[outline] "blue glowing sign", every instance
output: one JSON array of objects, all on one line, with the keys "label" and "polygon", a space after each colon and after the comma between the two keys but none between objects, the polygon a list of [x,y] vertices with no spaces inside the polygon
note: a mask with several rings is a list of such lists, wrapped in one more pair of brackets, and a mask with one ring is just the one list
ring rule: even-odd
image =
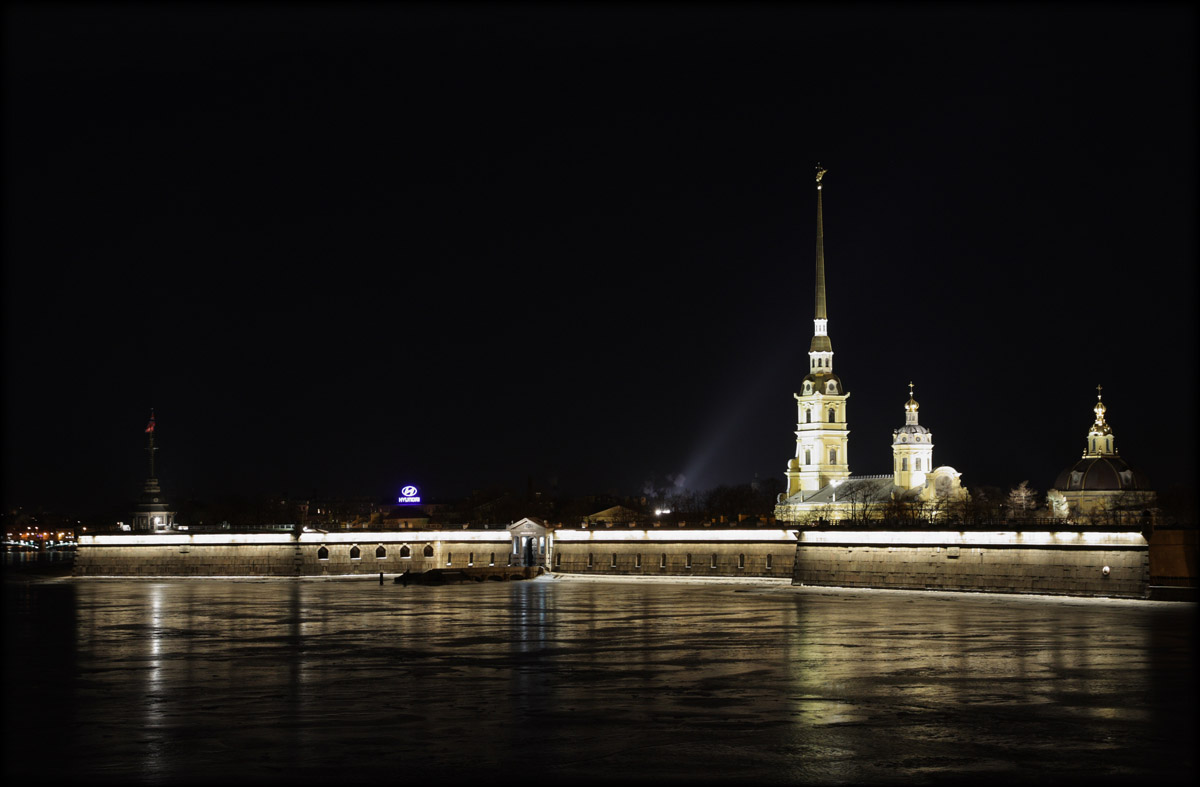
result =
[{"label": "blue glowing sign", "polygon": [[398,503],[420,503],[421,499],[419,495],[419,491],[417,487],[413,485],[406,485],[401,490],[401,495],[398,499]]}]

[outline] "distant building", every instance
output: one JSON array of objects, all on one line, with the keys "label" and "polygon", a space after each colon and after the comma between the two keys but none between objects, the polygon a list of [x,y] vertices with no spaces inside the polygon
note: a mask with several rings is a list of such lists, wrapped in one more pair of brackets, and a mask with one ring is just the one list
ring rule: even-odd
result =
[{"label": "distant building", "polygon": [[393,507],[384,515],[382,522],[385,527],[397,529],[423,529],[429,524],[431,516],[422,507],[402,505]]},{"label": "distant building", "polygon": [[641,512],[622,505],[616,505],[586,516],[583,520],[588,525],[625,525],[642,520],[646,516]]},{"label": "distant building", "polygon": [[1126,524],[1151,523],[1157,499],[1146,477],[1119,456],[1112,430],[1105,417],[1107,409],[1101,398],[1102,387],[1097,386],[1097,402],[1093,409],[1095,419],[1088,433],[1085,451],[1080,459],[1062,471],[1047,494],[1047,501],[1052,515],[1081,524]]},{"label": "distant building", "polygon": [[156,476],[155,463],[155,454],[158,449],[155,445],[156,420],[152,410],[149,422],[145,430],[148,440],[147,450],[149,455],[149,474],[138,502],[134,509],[131,527],[133,531],[159,533],[171,530],[174,526],[175,512],[170,510]]}]

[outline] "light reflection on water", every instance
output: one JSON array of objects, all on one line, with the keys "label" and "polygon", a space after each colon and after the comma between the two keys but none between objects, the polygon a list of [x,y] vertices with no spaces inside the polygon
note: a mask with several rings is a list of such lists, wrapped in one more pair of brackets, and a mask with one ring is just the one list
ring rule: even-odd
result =
[{"label": "light reflection on water", "polygon": [[363,581],[67,580],[26,584],[6,597],[7,661],[30,668],[52,643],[72,642],[68,681],[32,683],[17,693],[25,705],[42,701],[65,710],[72,756],[52,765],[65,775],[117,781],[316,781],[329,778],[496,773],[527,766],[548,777],[659,780],[692,777],[753,782],[871,782],[949,777],[1150,776],[1170,779],[1195,767],[1187,723],[1194,720],[1192,604],[725,586],[583,582],[514,582],[406,588]]}]

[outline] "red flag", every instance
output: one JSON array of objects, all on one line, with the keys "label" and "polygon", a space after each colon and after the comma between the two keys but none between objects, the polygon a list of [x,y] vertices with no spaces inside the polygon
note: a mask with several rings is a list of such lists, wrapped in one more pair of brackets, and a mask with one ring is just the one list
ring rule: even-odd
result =
[{"label": "red flag", "polygon": [[152,415],[150,421],[145,429],[145,433],[153,433],[155,429],[155,422],[153,414]]}]

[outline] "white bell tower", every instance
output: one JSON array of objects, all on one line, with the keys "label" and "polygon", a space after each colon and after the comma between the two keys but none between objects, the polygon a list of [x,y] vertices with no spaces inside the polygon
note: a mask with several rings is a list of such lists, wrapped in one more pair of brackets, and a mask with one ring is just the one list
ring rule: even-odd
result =
[{"label": "white bell tower", "polygon": [[894,467],[894,482],[897,487],[905,490],[924,486],[926,477],[934,468],[932,434],[926,427],[919,425],[918,420],[919,405],[913,397],[913,385],[910,381],[910,397],[905,406],[905,425],[894,431],[893,445]]}]

